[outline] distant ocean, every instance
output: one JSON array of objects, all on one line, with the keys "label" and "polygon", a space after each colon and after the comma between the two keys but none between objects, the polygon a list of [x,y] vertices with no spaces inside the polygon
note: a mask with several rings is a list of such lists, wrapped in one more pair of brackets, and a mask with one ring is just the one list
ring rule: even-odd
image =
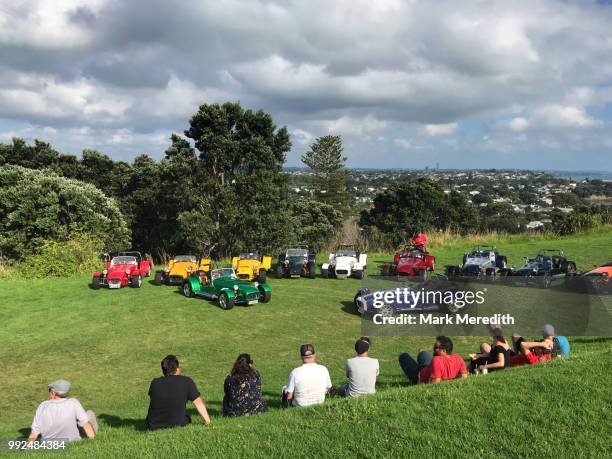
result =
[{"label": "distant ocean", "polygon": [[596,179],[608,181],[612,181],[612,171],[544,171],[555,177],[567,179],[571,178],[573,180]]}]

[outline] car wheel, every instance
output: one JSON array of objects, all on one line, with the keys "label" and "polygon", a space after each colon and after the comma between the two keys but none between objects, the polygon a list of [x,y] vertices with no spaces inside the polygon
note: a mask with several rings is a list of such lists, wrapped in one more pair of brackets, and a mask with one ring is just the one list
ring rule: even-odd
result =
[{"label": "car wheel", "polygon": [[576,273],[576,265],[572,262],[571,261],[568,265],[567,269],[567,273],[571,274]]},{"label": "car wheel", "polygon": [[258,273],[257,280],[260,283],[265,283],[267,279],[267,271],[263,268],[261,268]]},{"label": "car wheel", "polygon": [[358,291],[354,297],[354,301],[353,303],[356,311],[358,311],[359,306],[357,300],[361,295],[362,297],[362,292],[360,291]]},{"label": "car wheel", "polygon": [[316,275],[316,263],[312,262],[309,262],[307,266],[308,266],[308,277],[312,279],[314,279]]},{"label": "car wheel", "polygon": [[163,281],[163,274],[165,274],[161,271],[156,272],[156,273],[154,281],[155,285],[162,285]]},{"label": "car wheel", "polygon": [[100,288],[101,281],[100,277],[96,276],[92,278],[92,288],[97,290],[98,289]]},{"label": "car wheel", "polygon": [[235,303],[235,301],[232,297],[231,299],[226,292],[222,292],[219,296],[218,301],[220,308],[225,310],[229,310],[233,308]]},{"label": "car wheel", "polygon": [[142,276],[138,275],[139,276],[135,276],[130,279],[130,286],[134,288],[140,288],[142,284]]},{"label": "car wheel", "polygon": [[329,278],[329,273],[328,269],[323,269],[322,267],[321,272],[321,277],[325,278]]},{"label": "car wheel", "polygon": [[184,282],[182,287],[182,291],[185,297],[189,298],[193,297],[193,293],[191,285],[189,282]]},{"label": "car wheel", "polygon": [[259,302],[264,303],[268,303],[271,299],[271,292],[269,291],[260,291],[260,295]]},{"label": "car wheel", "polygon": [[278,278],[283,278],[284,276],[284,274],[283,269],[281,265],[280,265],[277,267],[276,274]]},{"label": "car wheel", "polygon": [[378,313],[383,317],[392,317],[394,314],[394,310],[392,306],[388,304],[384,304],[379,308]]},{"label": "car wheel", "polygon": [[363,274],[364,276],[363,270],[358,270],[353,272],[355,278],[359,280],[363,279]]}]

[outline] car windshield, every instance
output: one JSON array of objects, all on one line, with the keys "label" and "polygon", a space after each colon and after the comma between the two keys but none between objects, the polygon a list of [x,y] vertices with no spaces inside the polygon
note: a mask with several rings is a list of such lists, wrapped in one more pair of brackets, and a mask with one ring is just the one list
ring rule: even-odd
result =
[{"label": "car windshield", "polygon": [[114,257],[111,262],[111,266],[113,266],[123,264],[136,265],[137,263],[136,258],[132,256],[117,256],[119,257]]},{"label": "car windshield", "polygon": [[211,272],[211,279],[214,280],[223,277],[229,277],[235,280],[236,276],[234,270],[231,268],[221,268],[223,269],[219,269],[213,270]]},{"label": "car windshield", "polygon": [[356,251],[349,249],[340,249],[336,251],[336,257],[351,257],[356,258]]},{"label": "car windshield", "polygon": [[174,257],[174,262],[189,262],[196,263],[197,261],[196,257],[192,255],[179,255]]},{"label": "car windshield", "polygon": [[239,256],[240,259],[255,260],[259,259],[260,257],[258,252],[242,252],[244,253],[240,253]]},{"label": "car windshield", "polygon": [[422,251],[416,248],[412,248],[410,249],[405,251],[400,254],[400,258],[414,258],[419,257],[422,253]]},{"label": "car windshield", "polygon": [[305,257],[307,254],[307,250],[302,248],[289,248],[286,253],[287,257]]}]

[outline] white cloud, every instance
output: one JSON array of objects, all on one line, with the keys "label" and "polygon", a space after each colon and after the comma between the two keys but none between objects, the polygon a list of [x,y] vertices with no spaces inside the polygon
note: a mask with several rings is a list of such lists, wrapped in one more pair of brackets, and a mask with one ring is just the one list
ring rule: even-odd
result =
[{"label": "white cloud", "polygon": [[450,135],[456,132],[458,125],[454,123],[442,124],[426,124],[420,128],[421,132],[429,136],[433,136]]},{"label": "white cloud", "polygon": [[529,123],[525,118],[521,117],[515,117],[517,118],[513,118],[508,124],[508,126],[512,131],[519,132],[528,129],[529,125]]},{"label": "white cloud", "polygon": [[410,151],[411,150],[422,150],[430,148],[424,144],[417,143],[412,140],[403,138],[393,138],[393,144],[398,147],[402,149]]},{"label": "white cloud", "polygon": [[[187,0],[179,5],[162,0],[70,0],[17,2],[0,0],[0,132],[19,132],[16,123],[28,124],[36,130],[23,135],[52,139],[74,151],[90,144],[117,154],[156,147],[158,156],[164,147],[147,137],[182,131],[200,103],[239,100],[245,107],[269,111],[278,125],[289,124],[297,150],[311,142],[316,136],[331,133],[346,136],[347,154],[365,157],[371,151],[380,152],[380,164],[393,163],[393,156],[385,157],[385,149],[415,149],[415,142],[403,137],[417,133],[418,146],[434,149],[461,163],[462,154],[490,146],[494,151],[541,149],[543,138],[559,138],[562,147],[583,145],[595,155],[606,142],[604,129],[594,129],[611,121],[612,83],[611,5],[593,1],[519,0],[512,2],[366,0],[291,2],[272,0],[202,2]],[[491,143],[480,144],[480,137],[490,134]],[[569,132],[586,132],[580,139]]]},{"label": "white cloud", "polygon": [[388,124],[384,121],[381,121],[369,115],[361,119],[352,118],[347,116],[334,120],[329,121],[326,123],[328,132],[332,134],[337,134],[357,136],[367,135],[371,133],[379,131],[385,128]]},{"label": "white cloud", "polygon": [[302,129],[295,129],[291,131],[291,140],[301,146],[308,146],[312,143],[314,139],[314,135],[307,131]]},{"label": "white cloud", "polygon": [[601,121],[595,119],[587,113],[583,108],[574,106],[564,106],[555,104],[551,104],[538,109],[534,112],[534,118],[536,122],[546,127],[559,128],[587,128],[599,125]]}]

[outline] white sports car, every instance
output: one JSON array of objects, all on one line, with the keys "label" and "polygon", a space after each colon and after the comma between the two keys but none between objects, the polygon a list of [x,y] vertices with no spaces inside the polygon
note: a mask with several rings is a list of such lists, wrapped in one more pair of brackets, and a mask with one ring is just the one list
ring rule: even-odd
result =
[{"label": "white sports car", "polygon": [[361,254],[357,252],[353,246],[347,245],[342,245],[335,252],[330,254],[329,259],[329,263],[322,264],[321,273],[322,277],[327,277],[346,278],[353,277],[361,280],[367,263],[367,254]]}]

